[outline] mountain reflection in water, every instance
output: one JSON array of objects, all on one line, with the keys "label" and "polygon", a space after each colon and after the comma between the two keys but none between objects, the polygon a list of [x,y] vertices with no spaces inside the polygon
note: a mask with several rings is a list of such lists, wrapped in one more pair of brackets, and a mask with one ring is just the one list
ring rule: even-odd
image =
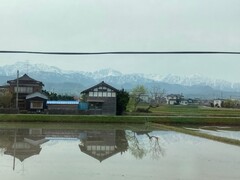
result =
[{"label": "mountain reflection in water", "polygon": [[[74,139],[79,141],[79,148],[81,152],[101,162],[119,153],[122,154],[128,150],[136,159],[140,159],[150,153],[153,159],[157,159],[165,154],[162,148],[159,143],[159,137],[150,135],[151,131],[141,131],[119,130],[96,130],[56,129],[52,129],[32,128],[30,129],[0,129],[0,148],[1,152],[5,155],[9,155],[13,157],[13,169],[15,169],[16,158],[21,162],[27,159],[40,154],[44,143],[56,140],[65,141]],[[147,138],[149,140],[147,142],[143,137]]]}]

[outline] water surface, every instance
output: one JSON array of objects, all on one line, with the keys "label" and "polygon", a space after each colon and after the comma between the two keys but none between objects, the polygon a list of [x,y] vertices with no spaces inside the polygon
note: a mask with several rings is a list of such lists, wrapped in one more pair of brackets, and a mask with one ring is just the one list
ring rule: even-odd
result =
[{"label": "water surface", "polygon": [[80,125],[72,127],[61,124],[48,126],[44,125],[25,128],[16,128],[19,126],[5,126],[0,129],[0,169],[1,179],[8,180],[40,180],[44,179],[71,180],[86,179],[90,180],[123,179],[143,180],[176,179],[192,180],[209,179],[213,180],[226,179],[240,179],[240,148],[237,146],[229,145],[171,131],[150,129],[149,127],[135,125]]},{"label": "water surface", "polygon": [[240,140],[240,127],[236,126],[238,127],[231,127],[223,126],[225,127],[217,126],[203,126],[199,127],[193,127],[195,128],[191,127],[190,128],[188,127],[183,127],[190,130],[200,131],[198,132],[209,134],[216,136],[229,138],[233,139]]}]

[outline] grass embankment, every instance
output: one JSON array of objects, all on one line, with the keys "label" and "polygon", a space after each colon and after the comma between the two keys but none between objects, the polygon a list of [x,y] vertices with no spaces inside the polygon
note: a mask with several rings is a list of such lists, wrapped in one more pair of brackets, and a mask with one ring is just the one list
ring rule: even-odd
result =
[{"label": "grass embankment", "polygon": [[153,118],[149,117],[149,122],[165,124],[182,125],[197,125],[222,126],[240,126],[240,118],[236,117],[232,117],[228,118],[224,117],[186,117],[182,116],[184,117],[163,117]]},{"label": "grass embankment", "polygon": [[164,128],[164,129],[173,131],[186,134],[199,137],[220,142],[229,144],[234,145],[240,146],[240,141],[235,139],[231,139],[229,138],[216,136],[208,134],[203,133],[196,131],[183,128],[179,127],[172,126],[168,126],[160,124],[153,123],[152,126],[155,128],[160,128],[160,129]]},{"label": "grass embankment", "polygon": [[138,123],[142,124],[147,122],[151,122],[164,124],[189,125],[217,125],[240,126],[240,109],[233,109],[211,108],[195,106],[169,106],[165,105],[157,108],[150,108],[151,113],[129,113],[124,116],[107,116],[73,115],[58,115],[36,114],[0,114],[0,122],[49,122],[78,123]]},{"label": "grass embankment", "polygon": [[148,122],[159,123],[163,124],[186,125],[215,125],[240,126],[240,117],[228,117],[230,118],[222,117],[192,117],[186,116],[188,117],[180,116],[182,117],[174,116],[119,116],[94,116],[84,115],[86,116],[80,115],[50,115],[30,114],[0,114],[0,122],[35,122],[64,123],[129,123],[142,124]]},{"label": "grass embankment", "polygon": [[50,122],[73,123],[141,123],[141,124],[146,122],[146,118],[141,118],[135,117],[137,118],[132,117],[118,116],[101,116],[81,115],[53,115],[35,114],[0,114],[0,122]]},{"label": "grass embankment", "polygon": [[[163,116],[192,116],[211,117],[240,117],[240,109],[235,109],[219,108],[215,108],[200,106],[194,105],[190,106],[172,105],[165,105],[155,108],[150,108],[150,113],[146,113],[143,115],[154,116],[158,115]],[[130,113],[128,114],[135,115],[141,115],[144,113]],[[147,108],[147,106],[140,106],[140,108]]]},{"label": "grass embankment", "polygon": [[122,130],[141,131],[147,131],[145,130],[152,131],[157,129],[155,127],[149,126],[145,124],[139,124],[119,123],[101,123],[103,124],[95,123],[52,123],[24,122],[25,123],[19,122],[10,123],[6,122],[1,122],[0,124],[0,128],[3,129],[13,129],[11,130],[18,129],[29,129],[34,128],[38,129],[38,128],[42,129],[61,130],[84,130],[82,131],[91,130],[89,131],[96,130],[104,131],[113,130]]}]

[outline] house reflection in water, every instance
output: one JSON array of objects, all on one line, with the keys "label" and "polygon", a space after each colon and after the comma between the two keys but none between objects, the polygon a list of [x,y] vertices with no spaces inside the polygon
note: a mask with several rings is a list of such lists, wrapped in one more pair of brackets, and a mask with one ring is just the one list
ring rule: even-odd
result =
[{"label": "house reflection in water", "polygon": [[112,130],[104,131],[98,130],[100,131],[85,131],[80,134],[80,137],[81,143],[79,146],[81,151],[86,154],[100,161],[101,162],[106,159],[118,153],[122,153],[128,150],[128,142],[125,136],[125,131],[121,130]]},{"label": "house reflection in water", "polygon": [[106,159],[114,155],[127,151],[128,147],[128,142],[126,136],[125,130],[94,130],[60,129],[0,129],[0,149],[2,149],[5,155],[9,155],[13,157],[13,169],[15,169],[15,160],[17,159],[22,162],[27,159],[35,155],[39,155],[42,149],[41,145],[48,141],[55,138],[64,137],[65,140],[74,138],[80,140],[79,149],[84,153],[100,161],[101,162]]},{"label": "house reflection in water", "polygon": [[13,169],[15,168],[15,158],[19,159],[22,162],[26,159],[32,156],[37,155],[40,153],[41,149],[40,145],[48,141],[45,138],[42,134],[42,129],[13,129],[11,130],[4,130],[4,132],[1,131],[1,135],[3,132],[5,137],[5,143],[1,145],[3,146],[5,150],[4,154],[13,156],[14,160]]}]

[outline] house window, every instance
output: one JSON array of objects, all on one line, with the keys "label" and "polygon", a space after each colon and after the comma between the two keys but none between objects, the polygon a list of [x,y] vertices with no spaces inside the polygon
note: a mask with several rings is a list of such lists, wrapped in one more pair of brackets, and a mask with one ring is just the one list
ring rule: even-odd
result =
[{"label": "house window", "polygon": [[98,92],[94,92],[94,97],[97,97],[98,96]]},{"label": "house window", "polygon": [[43,109],[43,102],[39,101],[32,101],[30,107],[32,109]]},{"label": "house window", "polygon": [[112,97],[116,97],[116,93],[114,91],[112,94]]},{"label": "house window", "polygon": [[92,97],[93,97],[93,92],[89,92],[89,96]]},{"label": "house window", "polygon": [[108,88],[107,91],[110,92],[111,92],[111,89]]},{"label": "house window", "polygon": [[16,142],[14,145],[16,149],[29,149],[30,148],[30,144],[23,142]]},{"label": "house window", "polygon": [[103,92],[103,97],[106,97],[107,96],[107,92]]},{"label": "house window", "polygon": [[111,97],[111,92],[108,92],[107,95],[107,97]]},{"label": "house window", "polygon": [[[33,87],[18,87],[18,93],[32,93],[33,91]],[[17,87],[14,87],[14,91],[16,94],[17,90]]]},{"label": "house window", "polygon": [[102,97],[103,95],[103,93],[102,92],[98,92],[98,97]]}]

